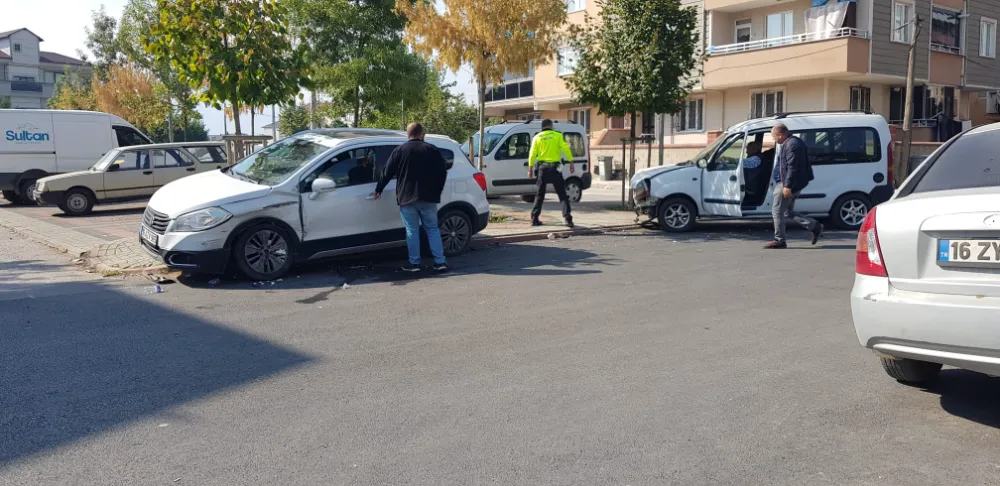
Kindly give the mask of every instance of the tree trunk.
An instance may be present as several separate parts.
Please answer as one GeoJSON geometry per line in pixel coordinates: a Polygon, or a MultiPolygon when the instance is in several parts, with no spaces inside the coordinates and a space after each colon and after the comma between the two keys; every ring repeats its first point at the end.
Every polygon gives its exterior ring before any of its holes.
{"type": "Polygon", "coordinates": [[[232,110],[234,123],[235,135],[242,135],[240,119],[239,112],[240,114],[240,105],[238,100],[234,100],[232,103],[232,110]]]}
{"type": "Polygon", "coordinates": [[[250,113],[251,115],[251,136],[255,135],[255,113],[256,107],[252,108],[250,113]]]}
{"type": "Polygon", "coordinates": [[[183,127],[182,136],[182,141],[185,142],[187,141],[188,132],[189,124],[189,116],[186,109],[182,113],[182,129],[183,127]]]}
{"type": "Polygon", "coordinates": [[[171,107],[168,113],[167,119],[168,131],[168,141],[172,144],[174,141],[173,116],[173,113],[172,102],[171,107]]]}
{"type": "Polygon", "coordinates": [[[354,114],[353,127],[357,129],[360,125],[361,111],[360,86],[361,85],[357,85],[355,91],[355,99],[354,114]]]}
{"type": "Polygon", "coordinates": [[[658,154],[658,166],[663,166],[664,162],[664,140],[665,128],[666,116],[663,114],[659,114],[660,120],[658,135],[658,139],[657,141],[659,145],[658,154]]]}
{"type": "MultiPolygon", "coordinates": [[[[483,150],[485,143],[484,144],[485,121],[485,79],[480,77],[478,80],[478,97],[479,119],[479,148],[477,157],[477,169],[482,172],[483,166],[483,150]]],[[[472,147],[470,147],[471,152],[472,147]]]]}
{"type": "Polygon", "coordinates": [[[634,112],[630,114],[630,127],[629,131],[630,147],[629,165],[627,179],[629,183],[628,198],[628,208],[632,209],[634,207],[633,194],[633,190],[630,183],[632,177],[635,173],[635,169],[636,159],[635,161],[636,145],[635,128],[637,121],[636,113],[634,112]]]}

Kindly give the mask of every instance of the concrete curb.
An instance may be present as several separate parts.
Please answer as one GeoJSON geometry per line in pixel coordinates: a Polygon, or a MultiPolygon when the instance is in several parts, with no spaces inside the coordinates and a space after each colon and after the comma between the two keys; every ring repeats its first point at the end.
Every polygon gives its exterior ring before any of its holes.
{"type": "Polygon", "coordinates": [[[86,257],[88,249],[99,245],[105,241],[94,237],[33,218],[19,215],[9,211],[0,211],[0,226],[8,229],[28,239],[44,245],[67,255],[73,259],[86,257]],[[81,243],[87,247],[81,247],[78,243],[81,243]],[[52,235],[63,235],[61,237],[52,235]]]}

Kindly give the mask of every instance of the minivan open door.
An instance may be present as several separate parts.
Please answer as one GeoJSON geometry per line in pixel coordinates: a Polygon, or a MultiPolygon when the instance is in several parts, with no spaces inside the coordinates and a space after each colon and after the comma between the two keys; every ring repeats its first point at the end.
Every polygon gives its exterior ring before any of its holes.
{"type": "Polygon", "coordinates": [[[702,200],[705,216],[717,216],[742,217],[741,209],[745,187],[742,163],[745,152],[746,133],[738,133],[732,135],[723,143],[710,160],[702,169],[702,200]]]}

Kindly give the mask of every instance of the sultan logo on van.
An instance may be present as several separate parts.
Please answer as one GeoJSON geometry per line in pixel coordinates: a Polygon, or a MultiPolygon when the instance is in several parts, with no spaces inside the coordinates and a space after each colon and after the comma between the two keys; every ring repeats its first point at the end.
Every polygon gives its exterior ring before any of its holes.
{"type": "Polygon", "coordinates": [[[20,142],[42,142],[49,141],[50,137],[49,133],[39,131],[38,127],[28,123],[17,125],[16,130],[7,130],[5,136],[7,141],[20,142]]]}

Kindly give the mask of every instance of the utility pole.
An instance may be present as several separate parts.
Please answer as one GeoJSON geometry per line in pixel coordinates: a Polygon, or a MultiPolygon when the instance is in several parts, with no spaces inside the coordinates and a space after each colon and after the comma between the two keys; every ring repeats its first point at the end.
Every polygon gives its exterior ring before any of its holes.
{"type": "Polygon", "coordinates": [[[272,143],[276,142],[278,137],[277,130],[277,126],[278,120],[275,114],[275,105],[271,105],[272,128],[272,143]]]}
{"type": "Polygon", "coordinates": [[[405,103],[405,99],[401,98],[401,122],[402,130],[406,131],[406,122],[405,103]]]}
{"type": "Polygon", "coordinates": [[[659,117],[658,141],[659,146],[658,153],[658,165],[663,167],[664,161],[664,142],[665,124],[666,118],[665,114],[660,114],[659,117]]]}
{"type": "Polygon", "coordinates": [[[914,28],[910,41],[907,72],[903,127],[903,133],[900,153],[894,163],[894,173],[896,181],[892,181],[897,188],[906,178],[908,174],[912,140],[913,95],[916,48],[924,20],[919,16],[915,14],[914,19],[909,23],[899,28],[914,28]]]}
{"type": "Polygon", "coordinates": [[[311,95],[310,104],[310,120],[309,125],[310,129],[316,129],[316,101],[315,90],[310,91],[311,95]]]}

